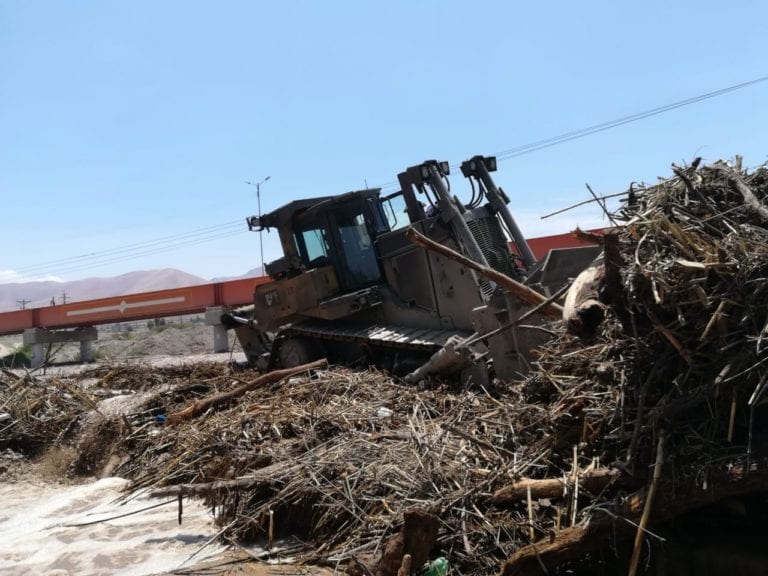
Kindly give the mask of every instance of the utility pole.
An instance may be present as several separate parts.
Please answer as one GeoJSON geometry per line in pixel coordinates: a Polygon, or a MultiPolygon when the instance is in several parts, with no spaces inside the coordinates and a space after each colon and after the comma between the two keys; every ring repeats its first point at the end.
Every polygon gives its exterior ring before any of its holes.
{"type": "Polygon", "coordinates": [[[26,305],[31,302],[30,300],[22,299],[21,300],[17,300],[17,302],[20,306],[21,311],[22,310],[26,310],[26,305]]]}
{"type": "Polygon", "coordinates": [[[67,296],[66,291],[62,291],[62,295],[61,296],[63,305],[67,303],[67,296]]]}
{"type": "MultiPolygon", "coordinates": [[[[256,186],[257,194],[257,209],[259,218],[261,218],[260,191],[260,186],[269,180],[270,180],[271,176],[268,176],[262,180],[255,183],[246,180],[246,184],[256,186]]],[[[261,275],[265,275],[264,268],[263,240],[262,235],[263,229],[260,229],[259,232],[260,256],[261,264],[261,275]]]]}

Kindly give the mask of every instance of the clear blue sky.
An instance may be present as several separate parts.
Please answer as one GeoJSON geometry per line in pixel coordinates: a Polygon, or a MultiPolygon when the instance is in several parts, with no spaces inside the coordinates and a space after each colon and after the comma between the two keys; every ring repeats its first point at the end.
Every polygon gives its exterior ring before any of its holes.
{"type": "MultiPolygon", "coordinates": [[[[212,2],[174,1],[5,1],[0,2],[0,115],[1,279],[53,275],[65,279],[114,275],[138,269],[173,267],[206,277],[240,274],[259,264],[258,235],[246,231],[243,217],[256,213],[256,189],[243,183],[272,177],[261,189],[262,209],[268,211],[293,198],[329,194],[393,182],[398,171],[432,157],[457,162],[477,153],[489,154],[766,75],[768,3],[760,2],[602,2],[418,1],[212,2]],[[204,227],[222,238],[200,244],[204,227]],[[138,249],[119,249],[165,237],[173,237],[138,249]],[[192,245],[163,252],[157,251],[181,240],[192,245]],[[104,265],[89,267],[99,255],[104,265]]],[[[669,165],[701,155],[709,161],[741,154],[751,166],[764,162],[768,153],[768,83],[501,163],[496,178],[512,199],[512,211],[528,236],[567,231],[575,224],[600,224],[595,208],[541,221],[540,215],[587,198],[586,181],[600,194],[625,190],[629,183],[669,175],[669,165]]],[[[275,232],[264,236],[267,262],[279,255],[275,232]]],[[[465,182],[457,175],[453,187],[461,196],[465,182]]]]}

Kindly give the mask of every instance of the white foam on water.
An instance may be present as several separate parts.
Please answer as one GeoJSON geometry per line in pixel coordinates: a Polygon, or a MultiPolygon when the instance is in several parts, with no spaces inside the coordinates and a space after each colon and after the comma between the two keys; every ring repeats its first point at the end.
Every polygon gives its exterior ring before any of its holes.
{"type": "Polygon", "coordinates": [[[213,543],[200,550],[217,532],[208,509],[198,500],[184,500],[182,525],[178,525],[178,510],[175,502],[121,518],[112,519],[85,526],[66,526],[105,519],[143,509],[166,501],[141,496],[125,501],[123,491],[128,481],[118,478],[107,478],[87,484],[70,486],[57,484],[25,482],[0,484],[0,574],[5,575],[92,576],[118,574],[128,576],[144,576],[174,569],[187,562],[194,553],[194,562],[219,554],[225,549],[221,544],[213,543]]]}

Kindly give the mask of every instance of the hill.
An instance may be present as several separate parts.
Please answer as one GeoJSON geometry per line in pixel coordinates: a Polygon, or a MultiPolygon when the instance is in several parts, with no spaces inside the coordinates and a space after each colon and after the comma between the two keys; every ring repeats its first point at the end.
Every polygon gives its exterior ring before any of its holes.
{"type": "Polygon", "coordinates": [[[209,280],[179,270],[168,268],[164,269],[132,272],[113,277],[96,277],[67,282],[57,282],[51,281],[20,283],[12,283],[0,285],[0,311],[14,310],[19,308],[18,301],[27,300],[26,307],[35,307],[48,306],[53,299],[58,304],[63,303],[65,293],[67,302],[87,300],[97,298],[188,286],[205,283],[209,280]]]}

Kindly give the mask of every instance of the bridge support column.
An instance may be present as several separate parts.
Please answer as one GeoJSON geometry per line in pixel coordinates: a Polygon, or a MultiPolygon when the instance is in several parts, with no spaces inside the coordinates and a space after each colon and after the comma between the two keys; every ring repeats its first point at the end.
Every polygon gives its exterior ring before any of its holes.
{"type": "Polygon", "coordinates": [[[80,340],[80,361],[84,363],[89,363],[94,361],[93,353],[93,340],[80,340]]]}
{"type": "Polygon", "coordinates": [[[44,355],[45,355],[44,349],[42,343],[31,344],[32,354],[31,361],[31,365],[32,369],[41,367],[43,364],[45,359],[44,355]]]}
{"type": "Polygon", "coordinates": [[[31,362],[32,368],[38,368],[42,366],[45,361],[45,345],[54,343],[73,342],[80,341],[80,362],[93,362],[93,356],[92,344],[98,337],[98,330],[94,327],[83,327],[72,330],[51,330],[40,328],[33,328],[25,330],[23,334],[23,343],[32,347],[32,357],[31,362]]]}
{"type": "Polygon", "coordinates": [[[205,324],[213,327],[213,349],[214,353],[229,352],[229,337],[228,330],[221,324],[220,317],[227,310],[221,306],[207,308],[205,314],[205,324]]]}

